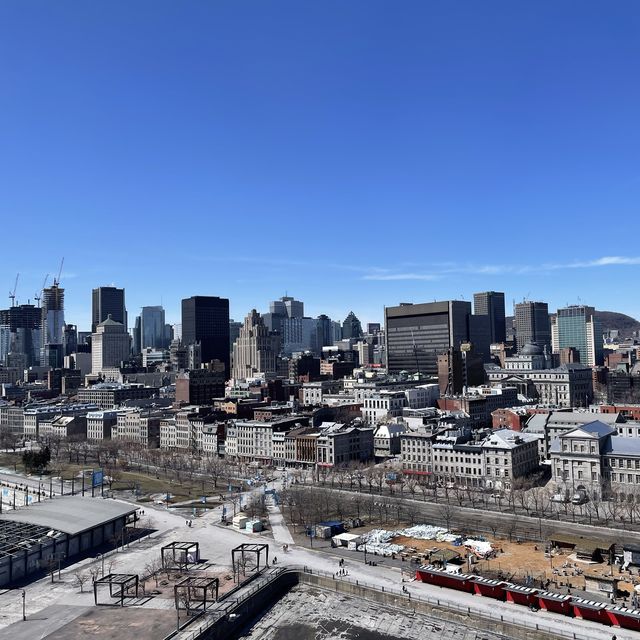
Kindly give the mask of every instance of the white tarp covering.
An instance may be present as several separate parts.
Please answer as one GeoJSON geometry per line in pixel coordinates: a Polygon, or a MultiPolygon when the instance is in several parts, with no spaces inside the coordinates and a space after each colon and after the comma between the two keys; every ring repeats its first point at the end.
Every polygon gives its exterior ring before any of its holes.
{"type": "Polygon", "coordinates": [[[472,550],[477,556],[484,557],[494,549],[489,541],[471,538],[465,539],[458,535],[451,533],[446,528],[430,525],[422,524],[395,531],[389,531],[381,529],[375,529],[360,536],[360,543],[348,543],[350,549],[356,548],[360,551],[364,551],[366,545],[366,553],[373,553],[384,556],[390,556],[395,553],[399,553],[405,549],[404,545],[396,544],[392,542],[395,537],[402,536],[420,540],[433,540],[440,542],[456,543],[472,550]]]}
{"type": "Polygon", "coordinates": [[[474,551],[477,555],[482,556],[486,555],[492,551],[492,546],[490,542],[483,540],[465,539],[463,543],[465,547],[466,547],[474,551]]]}
{"type": "Polygon", "coordinates": [[[342,533],[332,537],[333,542],[338,546],[346,546],[351,547],[352,544],[356,545],[361,542],[361,536],[356,534],[342,533]]]}

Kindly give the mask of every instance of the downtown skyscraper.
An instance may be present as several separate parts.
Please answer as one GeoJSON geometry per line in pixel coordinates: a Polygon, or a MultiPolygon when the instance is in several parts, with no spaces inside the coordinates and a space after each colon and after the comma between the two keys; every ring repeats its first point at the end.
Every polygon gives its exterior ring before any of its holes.
{"type": "Polygon", "coordinates": [[[516,338],[518,353],[522,350],[527,343],[535,343],[544,349],[546,347],[547,351],[551,354],[552,346],[551,328],[548,308],[548,304],[545,302],[524,301],[516,304],[514,310],[515,316],[516,338]]]}
{"type": "Polygon", "coordinates": [[[503,343],[506,339],[505,312],[505,300],[503,292],[489,291],[474,294],[474,316],[488,316],[489,331],[491,343],[503,343]]]}
{"type": "Polygon", "coordinates": [[[91,332],[95,332],[98,324],[104,321],[110,316],[113,321],[120,323],[127,327],[127,315],[125,303],[125,289],[112,286],[104,286],[92,289],[92,323],[91,332]]]}
{"type": "Polygon", "coordinates": [[[216,359],[224,363],[227,378],[231,375],[230,362],[229,335],[229,299],[212,296],[195,296],[182,300],[182,344],[187,345],[201,343],[201,358],[204,365],[216,359]]]}
{"type": "Polygon", "coordinates": [[[559,352],[563,349],[572,348],[578,353],[580,363],[590,366],[598,366],[603,364],[604,355],[602,330],[600,322],[596,317],[594,307],[582,305],[575,305],[558,309],[555,324],[557,335],[557,343],[554,350],[559,352]]]}

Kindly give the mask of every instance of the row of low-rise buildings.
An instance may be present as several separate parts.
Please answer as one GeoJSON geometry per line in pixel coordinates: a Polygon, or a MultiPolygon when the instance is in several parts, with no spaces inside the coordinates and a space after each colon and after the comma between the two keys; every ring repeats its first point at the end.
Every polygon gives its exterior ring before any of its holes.
{"type": "Polygon", "coordinates": [[[245,421],[233,421],[228,424],[225,445],[225,455],[230,458],[246,462],[256,461],[268,465],[279,465],[296,464],[323,467],[332,467],[371,461],[374,453],[373,440],[373,429],[357,423],[348,424],[323,422],[317,427],[282,420],[273,422],[245,421]]]}
{"type": "Polygon", "coordinates": [[[476,440],[470,431],[453,428],[434,432],[422,431],[408,432],[400,435],[402,471],[409,476],[426,477],[447,488],[464,487],[510,490],[514,479],[526,476],[539,469],[538,437],[505,429],[487,433],[476,440]]]}

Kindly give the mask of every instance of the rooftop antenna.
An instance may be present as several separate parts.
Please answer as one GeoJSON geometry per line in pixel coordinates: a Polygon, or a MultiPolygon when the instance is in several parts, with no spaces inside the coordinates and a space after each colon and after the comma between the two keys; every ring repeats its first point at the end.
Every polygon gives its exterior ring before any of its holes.
{"type": "Polygon", "coordinates": [[[60,280],[63,267],[64,263],[64,257],[62,257],[58,273],[57,278],[54,278],[53,286],[59,286],[60,284],[60,280]]]}
{"type": "MultiPolygon", "coordinates": [[[[46,274],[41,289],[39,293],[41,294],[45,287],[48,280],[49,274],[46,274]]],[[[34,299],[36,300],[38,307],[40,307],[40,301],[42,296],[38,294],[38,292],[34,295],[34,299]]]]}
{"type": "Polygon", "coordinates": [[[16,277],[13,290],[9,292],[9,297],[11,300],[11,307],[14,307],[15,305],[16,292],[19,278],[19,272],[16,276],[16,277]]]}

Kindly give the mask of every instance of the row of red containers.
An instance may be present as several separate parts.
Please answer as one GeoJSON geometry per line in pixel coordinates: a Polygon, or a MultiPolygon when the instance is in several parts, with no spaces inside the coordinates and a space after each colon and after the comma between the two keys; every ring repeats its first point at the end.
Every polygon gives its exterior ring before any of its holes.
{"type": "Polygon", "coordinates": [[[572,595],[566,595],[545,591],[541,589],[529,588],[502,581],[492,580],[474,575],[450,573],[430,565],[420,567],[416,572],[416,579],[425,583],[492,598],[503,601],[540,609],[569,616],[598,622],[602,624],[640,631],[640,611],[588,600],[572,595]]]}

